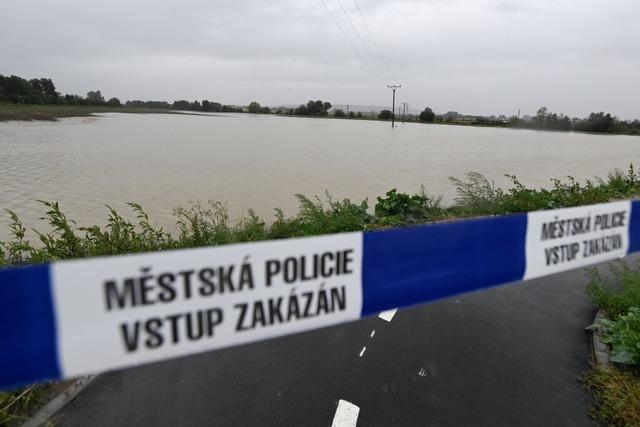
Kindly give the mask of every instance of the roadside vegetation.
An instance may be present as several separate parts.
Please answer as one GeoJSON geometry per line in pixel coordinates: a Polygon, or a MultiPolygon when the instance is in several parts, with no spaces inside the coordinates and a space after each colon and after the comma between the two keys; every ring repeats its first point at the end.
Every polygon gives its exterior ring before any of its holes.
{"type": "Polygon", "coordinates": [[[593,268],[591,281],[587,288],[587,292],[596,307],[604,311],[606,317],[588,328],[600,331],[602,341],[610,347],[610,359],[612,363],[610,367],[594,366],[583,378],[584,385],[593,391],[596,402],[590,413],[593,417],[606,425],[619,426],[640,426],[640,271],[624,262],[610,264],[611,274],[606,277],[593,268]]]}
{"type": "MultiPolygon", "coordinates": [[[[626,172],[614,171],[605,178],[580,183],[570,177],[565,180],[552,179],[550,189],[536,189],[527,187],[514,176],[510,176],[513,185],[506,189],[496,188],[494,184],[481,174],[470,172],[464,179],[450,178],[457,191],[457,198],[452,206],[443,206],[440,198],[428,194],[424,188],[416,194],[401,193],[394,189],[377,198],[372,213],[367,200],[354,202],[348,199],[337,200],[328,194],[322,199],[297,195],[300,210],[293,217],[286,217],[281,210],[276,210],[274,219],[268,222],[249,210],[246,216],[235,221],[230,218],[226,204],[220,202],[196,203],[173,209],[177,232],[170,233],[155,225],[139,204],[129,203],[132,212],[126,216],[110,207],[106,207],[106,225],[80,226],[75,220],[68,218],[57,202],[42,201],[45,229],[36,231],[37,242],[29,241],[27,228],[16,213],[8,210],[10,240],[0,243],[0,267],[86,257],[228,244],[234,243],[396,227],[459,218],[514,213],[574,206],[635,197],[640,195],[640,176],[631,165],[626,172]]],[[[35,387],[0,394],[0,425],[22,419],[24,413],[32,407],[43,387],[35,387]]],[[[617,293],[607,292],[608,285],[591,284],[590,293],[598,303],[610,307],[611,312],[626,314],[640,297],[640,279],[621,269],[624,283],[630,282],[629,298],[620,303],[617,293]]]]}
{"type": "Polygon", "coordinates": [[[459,218],[504,214],[575,206],[629,198],[640,195],[640,176],[631,165],[627,172],[613,171],[607,178],[581,183],[570,177],[566,180],[553,179],[550,189],[528,188],[514,176],[509,176],[513,185],[507,189],[496,188],[492,182],[482,175],[474,172],[467,174],[466,179],[450,178],[458,194],[453,206],[443,206],[440,198],[428,194],[424,189],[413,195],[398,192],[394,189],[377,198],[372,214],[367,199],[356,203],[348,199],[338,200],[327,193],[324,200],[297,194],[299,209],[296,215],[287,218],[281,210],[276,210],[274,219],[268,222],[249,210],[246,216],[237,221],[231,221],[226,204],[219,202],[195,203],[173,209],[177,232],[172,234],[156,226],[139,204],[129,203],[134,220],[107,206],[107,226],[78,226],[76,221],[67,217],[57,202],[42,201],[45,222],[49,231],[36,231],[39,241],[36,245],[27,239],[27,229],[16,213],[9,211],[11,241],[0,242],[0,266],[44,262],[62,259],[227,244],[231,243],[307,236],[393,227],[459,218]]]}

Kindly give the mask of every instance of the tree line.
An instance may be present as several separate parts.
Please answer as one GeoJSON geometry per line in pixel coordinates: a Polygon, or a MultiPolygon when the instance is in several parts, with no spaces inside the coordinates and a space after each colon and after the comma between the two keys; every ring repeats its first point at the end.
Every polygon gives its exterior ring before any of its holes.
{"type": "Polygon", "coordinates": [[[626,121],[613,116],[609,113],[603,112],[591,112],[587,118],[571,118],[563,114],[559,114],[552,112],[546,107],[541,107],[537,111],[535,116],[521,118],[514,116],[510,118],[510,126],[517,127],[545,130],[559,130],[604,133],[617,133],[640,134],[640,120],[626,121]]]}
{"type": "Polygon", "coordinates": [[[47,105],[73,105],[119,107],[124,106],[134,108],[170,109],[213,112],[240,112],[244,111],[242,107],[226,105],[207,100],[189,102],[185,100],[177,100],[170,104],[165,101],[153,101],[131,100],[123,104],[118,98],[105,99],[100,90],[89,91],[84,97],[76,94],[68,94],[62,95],[56,89],[54,82],[50,78],[26,79],[14,75],[4,76],[0,74],[0,103],[47,105]]]}
{"type": "MultiPolygon", "coordinates": [[[[531,129],[572,131],[602,133],[612,133],[640,135],[640,120],[626,121],[605,112],[592,112],[585,118],[570,117],[561,113],[551,112],[546,106],[538,109],[535,116],[525,116],[521,118],[515,115],[508,118],[504,115],[498,116],[477,116],[463,115],[452,111],[442,114],[435,114],[431,107],[426,107],[419,115],[407,115],[405,119],[411,121],[494,126],[500,126],[531,129]]],[[[377,118],[390,121],[392,114],[391,110],[382,110],[377,118]]]]}
{"type": "Polygon", "coordinates": [[[122,105],[117,98],[112,98],[105,100],[100,91],[89,91],[85,98],[78,95],[68,94],[62,96],[56,89],[55,85],[51,79],[47,78],[42,78],[27,80],[18,76],[13,75],[9,76],[4,76],[0,74],[0,102],[8,103],[21,104],[54,105],[95,105],[118,106],[122,105]]]}
{"type": "MultiPolygon", "coordinates": [[[[274,114],[298,116],[310,116],[344,118],[377,118],[381,120],[391,120],[393,114],[391,110],[384,109],[378,113],[367,114],[351,111],[346,112],[340,108],[334,108],[330,102],[319,100],[310,100],[305,104],[301,104],[297,107],[282,107],[274,108],[260,105],[256,100],[245,106],[228,105],[208,100],[196,101],[177,100],[172,103],[161,101],[130,100],[123,103],[116,97],[105,99],[100,90],[89,91],[85,97],[73,94],[62,95],[56,89],[54,82],[49,78],[40,78],[28,80],[15,75],[7,76],[0,75],[0,103],[52,105],[80,105],[158,109],[166,109],[208,112],[246,112],[256,114],[274,114]]],[[[546,107],[539,108],[534,116],[512,116],[508,118],[503,115],[496,117],[462,115],[453,111],[438,115],[428,106],[418,114],[407,114],[403,119],[410,121],[497,126],[546,130],[580,131],[586,132],[640,134],[640,120],[626,121],[604,112],[593,112],[586,118],[578,118],[552,112],[546,107]]]]}

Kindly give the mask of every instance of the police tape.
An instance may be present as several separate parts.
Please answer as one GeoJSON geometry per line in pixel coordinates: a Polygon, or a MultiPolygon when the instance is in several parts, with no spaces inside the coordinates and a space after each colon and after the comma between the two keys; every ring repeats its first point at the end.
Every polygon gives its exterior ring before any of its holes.
{"type": "Polygon", "coordinates": [[[217,349],[347,322],[388,309],[423,303],[462,293],[538,277],[618,258],[640,249],[640,201],[621,201],[612,203],[424,225],[388,230],[351,233],[323,236],[57,262],[52,264],[0,269],[0,389],[45,380],[60,379],[217,349]]]}

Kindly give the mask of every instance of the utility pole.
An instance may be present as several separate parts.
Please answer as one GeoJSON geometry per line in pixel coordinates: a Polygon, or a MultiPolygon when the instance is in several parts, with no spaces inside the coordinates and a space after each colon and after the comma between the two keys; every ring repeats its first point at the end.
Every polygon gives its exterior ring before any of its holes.
{"type": "Polygon", "coordinates": [[[408,104],[405,102],[403,102],[403,106],[402,121],[403,125],[405,122],[405,118],[406,112],[408,109],[408,104]]]}
{"type": "Polygon", "coordinates": [[[392,89],[393,93],[392,110],[392,128],[394,127],[395,113],[395,95],[396,89],[400,88],[402,86],[400,85],[387,85],[388,88],[392,89]]]}

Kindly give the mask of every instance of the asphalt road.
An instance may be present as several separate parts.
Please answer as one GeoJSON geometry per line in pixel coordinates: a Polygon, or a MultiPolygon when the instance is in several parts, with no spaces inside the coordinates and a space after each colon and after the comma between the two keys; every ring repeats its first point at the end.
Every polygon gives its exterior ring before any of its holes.
{"type": "Polygon", "coordinates": [[[358,406],[357,426],[581,426],[594,425],[586,414],[592,399],[576,379],[590,364],[590,345],[584,327],[590,323],[595,312],[584,294],[587,276],[580,270],[455,298],[436,303],[398,311],[390,322],[376,317],[345,325],[254,344],[154,364],[103,375],[64,409],[56,423],[62,426],[331,426],[340,399],[358,406]]]}

